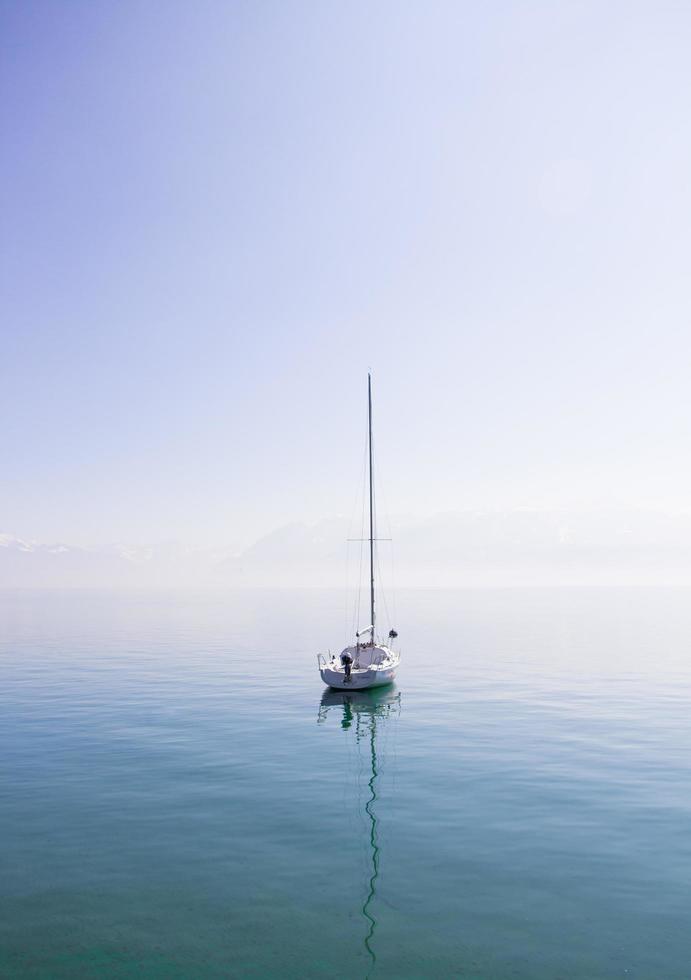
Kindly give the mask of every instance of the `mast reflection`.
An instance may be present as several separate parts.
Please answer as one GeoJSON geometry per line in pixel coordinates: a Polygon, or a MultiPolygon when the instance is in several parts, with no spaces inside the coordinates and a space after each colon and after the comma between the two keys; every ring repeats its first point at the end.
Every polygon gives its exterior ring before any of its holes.
{"type": "Polygon", "coordinates": [[[318,715],[318,723],[324,723],[330,711],[340,718],[341,729],[348,731],[355,725],[355,738],[358,745],[362,743],[369,744],[370,756],[370,772],[367,784],[370,793],[364,807],[364,812],[369,823],[369,848],[371,869],[366,899],[360,909],[367,924],[367,933],[364,939],[364,946],[370,958],[372,971],[376,964],[376,955],[373,945],[377,923],[374,913],[374,903],[379,872],[380,849],[378,835],[379,818],[375,806],[377,799],[377,779],[379,775],[379,763],[376,744],[377,726],[393,714],[398,715],[400,711],[401,694],[392,686],[382,688],[350,692],[327,689],[321,699],[318,715]]]}

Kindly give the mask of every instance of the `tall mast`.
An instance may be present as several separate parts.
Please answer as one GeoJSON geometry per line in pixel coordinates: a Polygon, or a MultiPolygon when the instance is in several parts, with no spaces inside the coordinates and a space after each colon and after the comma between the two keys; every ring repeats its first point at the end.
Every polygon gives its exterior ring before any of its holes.
{"type": "Polygon", "coordinates": [[[373,459],[372,436],[372,406],[371,383],[371,374],[368,373],[368,435],[369,457],[369,533],[370,555],[370,594],[371,616],[371,630],[372,644],[375,639],[375,611],[374,588],[374,533],[373,510],[373,459]]]}

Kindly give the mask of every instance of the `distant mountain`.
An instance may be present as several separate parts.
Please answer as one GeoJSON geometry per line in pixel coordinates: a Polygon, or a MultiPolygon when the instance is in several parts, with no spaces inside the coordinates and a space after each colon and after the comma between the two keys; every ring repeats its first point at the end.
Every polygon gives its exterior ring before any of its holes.
{"type": "Polygon", "coordinates": [[[63,543],[46,544],[27,540],[5,533],[0,535],[0,588],[49,587],[77,588],[106,587],[166,586],[197,584],[204,585],[214,582],[214,568],[219,556],[186,548],[176,544],[167,544],[154,547],[130,548],[118,544],[96,549],[86,549],[63,543]]]}
{"type": "MultiPolygon", "coordinates": [[[[437,585],[630,582],[691,582],[691,516],[640,512],[551,512],[523,509],[510,511],[462,512],[437,515],[426,520],[398,519],[379,532],[382,537],[393,537],[393,544],[384,541],[378,546],[381,578],[390,579],[392,551],[398,585],[437,585]]],[[[367,544],[347,540],[362,536],[340,517],[309,524],[295,523],[277,528],[230,558],[227,551],[204,552],[173,543],[133,548],[118,545],[88,550],[63,543],[44,544],[0,533],[0,587],[261,586],[352,586],[367,566],[367,544]]]]}
{"type": "Polygon", "coordinates": [[[106,582],[111,585],[126,577],[126,562],[117,556],[94,552],[61,543],[43,544],[14,537],[8,534],[0,534],[0,585],[4,587],[42,587],[86,585],[92,582],[106,582]]]}
{"type": "MultiPolygon", "coordinates": [[[[657,580],[662,574],[674,580],[691,578],[691,516],[670,516],[653,513],[605,511],[589,513],[551,512],[524,509],[502,512],[460,512],[436,515],[424,521],[394,520],[391,527],[392,544],[379,544],[380,564],[386,576],[393,550],[396,579],[400,584],[457,585],[483,581],[511,584],[529,581],[657,580]]],[[[350,533],[347,521],[335,519],[311,525],[293,524],[277,529],[219,567],[219,572],[236,583],[342,584],[356,575],[361,546],[346,539],[361,536],[350,533]]],[[[389,538],[388,528],[378,534],[389,538]]]]}
{"type": "Polygon", "coordinates": [[[294,523],[279,528],[262,537],[242,552],[241,559],[245,562],[277,561],[291,564],[297,560],[326,561],[338,560],[342,556],[348,536],[348,525],[345,520],[336,518],[321,521],[314,525],[294,523]]]}

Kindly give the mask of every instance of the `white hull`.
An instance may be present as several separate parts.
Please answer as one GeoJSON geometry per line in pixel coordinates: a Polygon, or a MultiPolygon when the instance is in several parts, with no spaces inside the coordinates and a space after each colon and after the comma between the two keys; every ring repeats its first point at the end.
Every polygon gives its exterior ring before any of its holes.
{"type": "Polygon", "coordinates": [[[334,657],[327,661],[323,656],[318,657],[320,675],[324,683],[337,690],[360,690],[384,686],[393,682],[400,662],[400,654],[383,645],[367,645],[347,648],[344,652],[352,657],[353,662],[349,677],[347,676],[343,665],[334,657]]]}
{"type": "Polygon", "coordinates": [[[329,687],[340,690],[359,690],[384,686],[393,682],[396,672],[396,667],[391,667],[383,670],[351,670],[350,678],[346,678],[344,671],[325,668],[320,669],[321,678],[329,687]]]}

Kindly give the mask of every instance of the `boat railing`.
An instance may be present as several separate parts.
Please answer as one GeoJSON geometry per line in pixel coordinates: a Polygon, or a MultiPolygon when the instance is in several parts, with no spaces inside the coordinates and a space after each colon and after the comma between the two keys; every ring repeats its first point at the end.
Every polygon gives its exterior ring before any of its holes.
{"type": "MultiPolygon", "coordinates": [[[[320,670],[333,664],[335,658],[330,654],[327,655],[320,653],[317,656],[318,667],[320,670]]],[[[379,654],[370,663],[369,667],[379,667],[388,662],[389,658],[387,654],[379,654]]],[[[362,669],[358,658],[356,658],[353,664],[353,669],[362,669]]],[[[390,661],[396,660],[395,655],[390,661]]]]}

